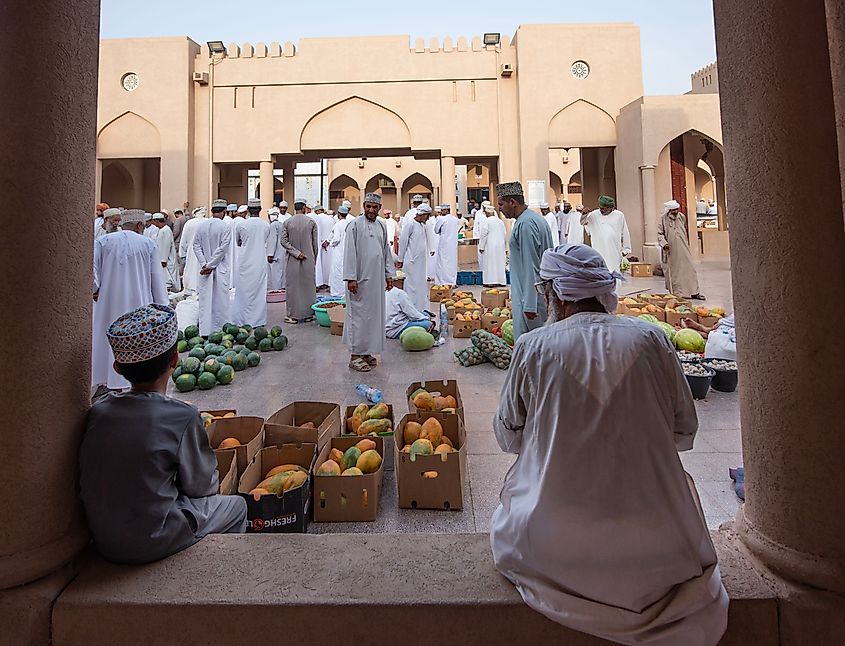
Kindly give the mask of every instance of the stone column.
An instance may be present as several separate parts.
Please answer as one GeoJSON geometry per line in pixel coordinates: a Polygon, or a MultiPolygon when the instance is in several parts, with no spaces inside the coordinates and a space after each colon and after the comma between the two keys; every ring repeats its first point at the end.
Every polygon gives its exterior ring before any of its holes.
{"type": "Polygon", "coordinates": [[[718,226],[720,231],[724,231],[727,230],[727,208],[726,199],[725,180],[724,176],[716,175],[714,179],[716,198],[718,213],[718,226]]]}
{"type": "Polygon", "coordinates": [[[295,198],[295,168],[296,164],[294,159],[286,158],[282,161],[281,166],[283,173],[283,199],[289,203],[289,213],[293,214],[294,206],[293,201],[295,198]]]}
{"type": "Polygon", "coordinates": [[[3,402],[5,459],[0,474],[0,490],[7,492],[0,513],[0,589],[23,585],[59,569],[80,551],[88,539],[77,494],[77,456],[90,395],[92,259],[92,220],[95,201],[95,159],[99,30],[99,0],[46,0],[38,3],[8,2],[0,4],[0,31],[5,55],[0,80],[0,121],[3,125],[3,144],[0,148],[0,185],[8,212],[26,212],[36,198],[41,212],[64,215],[39,219],[39,235],[34,238],[27,218],[4,217],[0,251],[0,274],[5,278],[5,305],[0,316],[9,338],[38,339],[38,346],[11,369],[0,371],[0,398],[3,402]]]}
{"type": "Polygon", "coordinates": [[[441,158],[441,204],[448,204],[451,208],[451,214],[457,213],[456,187],[456,165],[454,157],[445,156],[441,158]]]}
{"type": "Polygon", "coordinates": [[[842,251],[845,247],[835,115],[824,0],[779,4],[776,12],[766,0],[714,0],[725,148],[731,176],[727,197],[732,205],[742,205],[742,216],[731,219],[731,247],[740,368],[741,414],[747,499],[737,521],[745,543],[760,560],[783,577],[824,590],[845,592],[845,516],[842,512],[845,477],[841,462],[845,449],[845,420],[841,408],[845,370],[845,345],[838,343],[845,314],[845,275],[842,270],[842,251]],[[815,214],[811,228],[791,210],[811,195],[815,214]],[[812,118],[808,118],[807,106],[794,97],[812,97],[812,118]],[[801,42],[801,48],[771,47],[771,43],[801,42]]]}
{"type": "Polygon", "coordinates": [[[658,212],[655,181],[655,165],[639,166],[641,174],[642,198],[643,238],[642,261],[654,264],[660,264],[661,256],[657,240],[657,224],[658,212]]]}
{"type": "Polygon", "coordinates": [[[272,160],[260,162],[260,187],[261,213],[261,217],[266,220],[270,220],[267,211],[273,206],[274,196],[274,162],[272,160]]]}

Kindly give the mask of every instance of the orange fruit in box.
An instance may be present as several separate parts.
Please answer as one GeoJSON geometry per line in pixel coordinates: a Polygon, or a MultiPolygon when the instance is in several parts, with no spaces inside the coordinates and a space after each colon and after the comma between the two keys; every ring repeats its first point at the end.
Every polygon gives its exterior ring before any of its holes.
{"type": "Polygon", "coordinates": [[[220,449],[225,449],[234,448],[241,445],[241,442],[237,438],[229,437],[221,441],[218,447],[220,449]]]}

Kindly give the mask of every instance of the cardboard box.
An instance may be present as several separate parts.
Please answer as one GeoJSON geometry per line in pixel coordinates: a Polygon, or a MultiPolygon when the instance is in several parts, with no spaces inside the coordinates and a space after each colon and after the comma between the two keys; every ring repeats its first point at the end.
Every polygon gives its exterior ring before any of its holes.
{"type": "Polygon", "coordinates": [[[452,326],[452,334],[453,338],[470,338],[473,331],[481,329],[481,320],[471,320],[467,321],[455,320],[452,326]]]}
{"type": "Polygon", "coordinates": [[[317,457],[317,446],[313,443],[305,443],[300,445],[292,444],[264,448],[256,456],[241,476],[238,492],[247,502],[247,533],[303,533],[307,531],[310,511],[312,474],[317,457]],[[257,498],[248,493],[265,479],[265,474],[275,467],[283,464],[296,464],[308,470],[309,476],[303,485],[285,492],[282,496],[264,495],[257,498]]]}
{"type": "Polygon", "coordinates": [[[457,403],[456,413],[464,422],[464,415],[463,404],[458,385],[457,380],[430,380],[423,382],[415,382],[410,385],[406,391],[406,396],[408,400],[409,412],[414,413],[420,412],[414,405],[410,398],[413,393],[419,389],[424,389],[433,395],[446,396],[450,395],[454,397],[457,403]]]}
{"type": "Polygon", "coordinates": [[[206,413],[211,415],[214,417],[222,417],[228,414],[232,414],[237,415],[237,411],[234,409],[223,409],[219,410],[201,410],[200,413],[206,413]]]}
{"type": "Polygon", "coordinates": [[[431,286],[429,293],[429,298],[430,302],[439,302],[446,299],[450,297],[452,293],[452,288],[448,286],[443,287],[431,286]]]}
{"type": "Polygon", "coordinates": [[[500,290],[495,290],[502,293],[496,294],[489,293],[493,290],[484,290],[481,294],[481,305],[488,309],[499,308],[505,308],[510,297],[510,291],[502,289],[500,290]]]}
{"type": "MultiPolygon", "coordinates": [[[[383,467],[385,471],[394,471],[393,448],[393,430],[395,427],[395,418],[393,405],[387,404],[389,412],[388,418],[390,422],[391,431],[385,435],[380,435],[384,443],[384,448],[385,452],[382,455],[384,462],[383,467]]],[[[343,418],[343,425],[342,436],[352,434],[352,430],[347,427],[347,421],[352,415],[356,406],[347,406],[343,418]]]]}
{"type": "Polygon", "coordinates": [[[653,276],[653,269],[652,265],[648,263],[643,263],[637,262],[635,263],[630,263],[630,269],[632,277],[637,278],[647,278],[653,276]]]}
{"type": "Polygon", "coordinates": [[[328,443],[330,438],[340,436],[342,427],[339,405],[331,403],[317,402],[294,402],[276,412],[265,421],[265,446],[276,446],[292,441],[316,443],[319,450],[328,443]],[[316,425],[317,429],[304,429],[300,426],[309,421],[316,425]]]}
{"type": "Polygon", "coordinates": [[[412,413],[405,416],[395,430],[395,447],[396,475],[400,508],[411,509],[459,510],[463,508],[463,485],[466,472],[466,436],[462,419],[457,415],[437,413],[412,413]],[[415,421],[422,424],[427,418],[435,417],[442,425],[445,434],[452,442],[456,452],[442,455],[418,455],[412,460],[411,454],[402,452],[404,427],[408,421],[415,421]],[[435,471],[436,477],[431,478],[423,475],[435,471]]]}
{"type": "Polygon", "coordinates": [[[215,451],[215,456],[217,460],[217,465],[219,485],[219,493],[223,495],[234,495],[237,493],[238,481],[238,477],[236,451],[233,449],[219,449],[215,451]]]}
{"type": "Polygon", "coordinates": [[[327,312],[330,322],[330,331],[331,335],[342,336],[345,319],[345,306],[339,307],[330,308],[327,312]]]}
{"type": "MultiPolygon", "coordinates": [[[[358,476],[323,476],[315,475],[313,479],[313,514],[315,522],[372,522],[377,518],[384,471],[385,449],[384,438],[377,436],[369,436],[376,444],[376,450],[382,457],[383,463],[375,473],[358,476]]],[[[355,436],[332,438],[329,445],[324,448],[317,462],[317,466],[327,459],[330,448],[335,448],[344,452],[364,438],[355,436]]]]}
{"type": "Polygon", "coordinates": [[[223,440],[230,437],[238,439],[241,444],[235,448],[237,459],[237,472],[241,474],[263,446],[263,433],[264,419],[259,417],[244,416],[244,417],[225,418],[216,421],[209,426],[207,430],[210,445],[213,449],[217,449],[223,440]]]}
{"type": "Polygon", "coordinates": [[[498,316],[494,316],[490,313],[485,313],[482,317],[481,321],[483,329],[490,331],[496,328],[500,328],[504,322],[508,320],[508,317],[498,316]]]}
{"type": "Polygon", "coordinates": [[[704,317],[700,316],[697,316],[698,323],[706,327],[711,327],[715,326],[717,322],[721,320],[721,317],[715,316],[708,316],[704,317]]]}

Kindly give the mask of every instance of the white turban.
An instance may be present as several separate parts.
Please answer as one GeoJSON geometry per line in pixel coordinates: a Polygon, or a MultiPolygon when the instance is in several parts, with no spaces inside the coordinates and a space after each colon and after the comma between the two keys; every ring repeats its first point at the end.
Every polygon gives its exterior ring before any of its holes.
{"type": "Polygon", "coordinates": [[[576,244],[559,246],[553,250],[547,250],[543,255],[540,268],[540,278],[552,281],[555,292],[562,301],[574,302],[591,298],[596,298],[609,314],[616,310],[618,299],[616,293],[617,280],[624,279],[619,272],[610,272],[601,255],[591,247],[576,244]]]}
{"type": "Polygon", "coordinates": [[[669,201],[664,203],[664,208],[668,211],[676,209],[680,209],[680,203],[675,200],[671,200],[669,201]]]}
{"type": "Polygon", "coordinates": [[[279,204],[279,208],[286,207],[290,206],[289,205],[288,202],[283,200],[279,204]]]}
{"type": "Polygon", "coordinates": [[[277,220],[280,215],[280,210],[276,207],[272,207],[267,211],[268,217],[271,221],[273,221],[277,220]]]}
{"type": "Polygon", "coordinates": [[[549,203],[547,202],[543,202],[539,204],[539,208],[543,209],[547,209],[550,208],[549,203]]]}
{"type": "Polygon", "coordinates": [[[496,213],[496,209],[492,206],[486,206],[484,209],[485,213],[489,213],[494,214],[496,213]]]}
{"type": "Polygon", "coordinates": [[[240,205],[237,209],[237,213],[242,214],[247,212],[248,210],[248,206],[246,205],[240,205]]]}
{"type": "Polygon", "coordinates": [[[431,208],[428,204],[424,203],[416,207],[416,211],[419,213],[423,213],[428,214],[432,213],[432,209],[431,208]]]}

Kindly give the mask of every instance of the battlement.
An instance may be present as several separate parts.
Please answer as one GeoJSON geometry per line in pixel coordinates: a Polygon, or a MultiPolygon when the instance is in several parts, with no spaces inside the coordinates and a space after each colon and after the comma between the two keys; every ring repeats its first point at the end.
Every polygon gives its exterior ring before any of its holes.
{"type": "Polygon", "coordinates": [[[456,42],[449,36],[444,37],[442,42],[436,37],[429,38],[428,47],[424,38],[420,37],[416,38],[410,51],[414,53],[437,53],[466,52],[499,51],[504,48],[510,46],[510,38],[506,35],[501,35],[500,41],[499,45],[484,45],[481,36],[474,36],[469,40],[463,36],[458,37],[456,42]]]}
{"type": "Polygon", "coordinates": [[[691,74],[691,93],[696,94],[715,93],[719,93],[718,74],[718,63],[712,63],[697,71],[691,74]]]}

